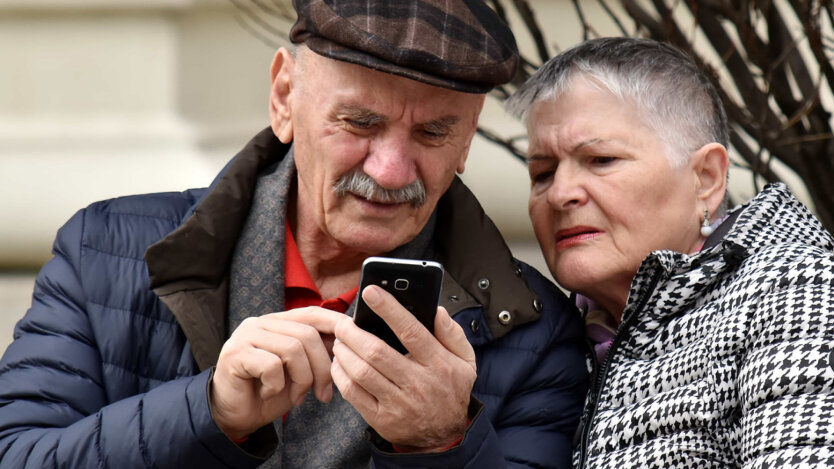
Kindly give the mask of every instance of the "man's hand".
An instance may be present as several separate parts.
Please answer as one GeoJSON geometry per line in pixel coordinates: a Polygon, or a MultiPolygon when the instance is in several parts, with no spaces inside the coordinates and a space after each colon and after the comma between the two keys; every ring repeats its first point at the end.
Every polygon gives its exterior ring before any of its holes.
{"type": "Polygon", "coordinates": [[[443,450],[464,434],[468,423],[467,414],[471,390],[477,375],[475,355],[460,326],[452,320],[444,308],[438,308],[434,336],[389,294],[377,286],[369,286],[362,293],[367,304],[386,321],[410,353],[404,356],[371,334],[346,321],[335,325],[336,341],[333,348],[334,356],[331,372],[333,380],[343,396],[357,409],[369,425],[401,451],[426,452],[443,450]]]}
{"type": "Polygon", "coordinates": [[[264,425],[275,420],[303,401],[308,390],[312,387],[317,398],[324,403],[332,398],[330,348],[328,337],[332,338],[337,323],[341,321],[353,322],[343,314],[316,307],[308,307],[244,320],[223,346],[212,380],[210,398],[212,417],[222,431],[233,440],[245,437],[264,425]]]}

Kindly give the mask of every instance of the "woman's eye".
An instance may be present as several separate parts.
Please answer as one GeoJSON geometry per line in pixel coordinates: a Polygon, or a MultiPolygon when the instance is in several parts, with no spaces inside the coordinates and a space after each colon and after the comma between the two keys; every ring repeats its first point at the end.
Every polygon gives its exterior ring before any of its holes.
{"type": "Polygon", "coordinates": [[[531,175],[531,180],[534,184],[538,184],[546,182],[553,177],[555,171],[551,170],[544,171],[533,173],[531,175]]]}
{"type": "Polygon", "coordinates": [[[617,159],[616,157],[608,156],[594,156],[591,160],[593,164],[602,166],[610,164],[616,161],[617,159]]]}

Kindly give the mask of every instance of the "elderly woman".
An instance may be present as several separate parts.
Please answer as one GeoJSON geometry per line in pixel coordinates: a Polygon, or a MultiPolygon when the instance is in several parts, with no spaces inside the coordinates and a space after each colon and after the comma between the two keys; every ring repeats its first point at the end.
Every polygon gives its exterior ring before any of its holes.
{"type": "Polygon", "coordinates": [[[576,462],[581,468],[834,467],[834,239],[782,184],[769,185],[746,205],[728,212],[724,206],[728,165],[726,116],[714,88],[688,58],[673,47],[648,40],[611,38],[589,41],[559,55],[541,68],[510,101],[511,109],[526,120],[529,132],[530,216],[547,263],[558,282],[574,292],[596,352],[597,371],[582,420],[576,462]]]}

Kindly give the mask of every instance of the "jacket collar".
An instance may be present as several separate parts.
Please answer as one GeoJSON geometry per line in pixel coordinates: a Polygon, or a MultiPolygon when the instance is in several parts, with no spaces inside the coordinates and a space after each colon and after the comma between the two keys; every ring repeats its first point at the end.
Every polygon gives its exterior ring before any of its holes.
{"type": "MultiPolygon", "coordinates": [[[[147,249],[145,257],[153,290],[175,315],[191,345],[197,363],[202,370],[216,363],[219,352],[228,335],[226,328],[229,265],[234,248],[249,211],[258,174],[266,167],[282,159],[291,146],[280,143],[268,127],[250,141],[216,178],[207,192],[186,215],[181,225],[167,236],[147,249]]],[[[436,208],[435,247],[448,275],[444,276],[444,296],[440,301],[452,315],[468,307],[482,305],[486,321],[494,338],[502,337],[514,327],[539,319],[542,302],[527,285],[501,235],[468,188],[456,177],[436,208]]]]}
{"type": "Polygon", "coordinates": [[[745,205],[735,208],[725,222],[722,239],[711,237],[700,252],[692,255],[669,251],[654,251],[643,261],[632,283],[629,299],[622,318],[637,313],[636,306],[642,296],[648,294],[647,290],[654,277],[660,276],[661,282],[672,282],[657,301],[666,304],[667,308],[655,308],[652,314],[663,315],[673,314],[685,310],[705,292],[721,281],[725,273],[733,271],[746,259],[758,251],[785,243],[797,243],[816,246],[829,251],[834,250],[834,240],[810,211],[795,198],[783,183],[774,183],[768,185],[745,205]]]}
{"type": "MultiPolygon", "coordinates": [[[[459,179],[457,177],[438,204],[437,211],[436,245],[439,252],[439,258],[446,270],[458,283],[461,300],[467,294],[485,309],[483,313],[493,337],[501,337],[517,326],[537,320],[540,316],[541,300],[527,285],[521,275],[521,271],[497,228],[471,192],[459,179]]],[[[448,294],[441,302],[451,313],[461,310],[465,305],[451,301],[448,294]]]]}
{"type": "Polygon", "coordinates": [[[832,237],[806,207],[793,196],[784,183],[770,183],[747,203],[732,210],[727,219],[705,243],[703,249],[698,253],[691,255],[668,251],[657,251],[648,256],[646,260],[671,273],[688,269],[691,264],[699,265],[718,255],[725,257],[731,254],[741,259],[745,258],[757,251],[777,244],[798,243],[817,246],[827,250],[832,250],[832,237]]]}
{"type": "Polygon", "coordinates": [[[724,242],[747,247],[752,252],[779,244],[792,244],[797,243],[818,247],[827,251],[834,250],[834,241],[816,217],[795,197],[784,183],[772,183],[767,186],[745,206],[741,208],[737,221],[724,239],[724,242]]]}
{"type": "Polygon", "coordinates": [[[274,155],[283,155],[289,148],[274,137],[269,127],[251,140],[244,148],[221,172],[204,195],[186,215],[181,225],[167,236],[147,249],[145,255],[152,289],[169,308],[177,319],[190,344],[196,362],[201,370],[215,364],[221,348],[227,337],[226,326],[226,312],[228,300],[228,268],[236,241],[245,222],[251,202],[258,173],[275,160],[274,155]]]}
{"type": "Polygon", "coordinates": [[[213,288],[220,284],[226,273],[236,241],[245,222],[252,199],[258,174],[264,168],[282,157],[291,146],[282,144],[272,133],[271,129],[267,128],[254,137],[235,158],[231,160],[214,181],[207,192],[186,215],[180,226],[164,238],[147,249],[145,256],[149,269],[152,288],[161,295],[189,289],[213,288]]]}

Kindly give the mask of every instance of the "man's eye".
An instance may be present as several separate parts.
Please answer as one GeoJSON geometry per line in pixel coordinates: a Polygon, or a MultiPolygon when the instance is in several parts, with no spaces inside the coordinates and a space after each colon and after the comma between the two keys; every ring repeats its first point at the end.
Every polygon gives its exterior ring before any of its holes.
{"type": "Polygon", "coordinates": [[[364,130],[370,129],[374,124],[374,122],[364,120],[346,119],[345,118],[345,122],[351,127],[355,129],[364,130]]]}
{"type": "Polygon", "coordinates": [[[421,128],[417,129],[417,135],[421,138],[426,141],[435,143],[440,142],[447,138],[450,132],[449,129],[444,126],[429,125],[421,128]]]}
{"type": "Polygon", "coordinates": [[[423,130],[422,135],[426,138],[430,140],[438,140],[442,139],[446,137],[446,133],[442,132],[427,130],[423,130]]]}

